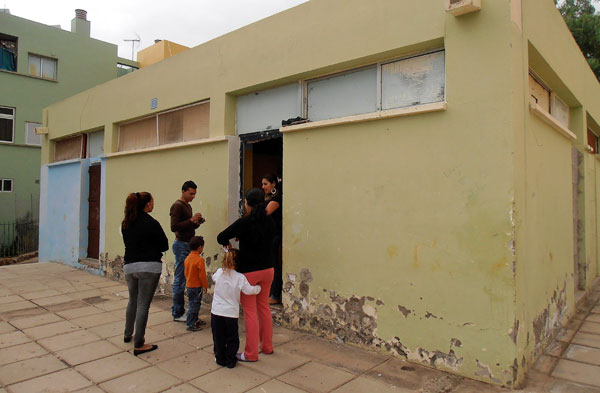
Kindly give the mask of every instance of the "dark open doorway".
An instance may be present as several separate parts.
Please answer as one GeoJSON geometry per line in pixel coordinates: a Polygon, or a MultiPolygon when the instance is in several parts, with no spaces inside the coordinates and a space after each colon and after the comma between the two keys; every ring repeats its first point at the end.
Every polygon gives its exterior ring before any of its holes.
{"type": "Polygon", "coordinates": [[[93,259],[99,259],[100,218],[100,197],[101,175],[101,166],[97,164],[89,166],[89,194],[88,199],[89,203],[88,230],[88,242],[87,257],[93,259]]]}
{"type": "Polygon", "coordinates": [[[243,206],[243,195],[250,189],[254,187],[260,188],[261,184],[262,176],[269,172],[279,177],[282,177],[282,166],[283,146],[281,133],[277,131],[270,131],[247,134],[240,136],[241,142],[241,183],[240,196],[241,206],[243,206]]]}

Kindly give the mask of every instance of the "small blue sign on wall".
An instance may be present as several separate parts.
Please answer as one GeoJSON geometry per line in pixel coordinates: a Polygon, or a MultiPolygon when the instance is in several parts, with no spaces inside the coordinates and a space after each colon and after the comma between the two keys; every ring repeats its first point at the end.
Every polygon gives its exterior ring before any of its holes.
{"type": "Polygon", "coordinates": [[[151,101],[151,110],[153,110],[157,108],[158,104],[158,99],[156,98],[152,98],[151,101]]]}

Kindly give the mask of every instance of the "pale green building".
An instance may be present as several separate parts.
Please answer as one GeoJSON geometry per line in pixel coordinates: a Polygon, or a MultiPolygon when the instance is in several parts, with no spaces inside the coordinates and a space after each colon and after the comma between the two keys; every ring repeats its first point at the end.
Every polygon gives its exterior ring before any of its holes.
{"type": "Polygon", "coordinates": [[[0,224],[27,218],[37,219],[39,212],[40,136],[35,134],[35,128],[42,125],[42,108],[79,92],[115,78],[122,73],[137,68],[136,63],[117,57],[117,45],[90,38],[90,23],[86,18],[86,11],[76,9],[76,17],[72,20],[71,32],[63,30],[58,26],[50,26],[12,15],[6,10],[0,10],[0,224]]]}

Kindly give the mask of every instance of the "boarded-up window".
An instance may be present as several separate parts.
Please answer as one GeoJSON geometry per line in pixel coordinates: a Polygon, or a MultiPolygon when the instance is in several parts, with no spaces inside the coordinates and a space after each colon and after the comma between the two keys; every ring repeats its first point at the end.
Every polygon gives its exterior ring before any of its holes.
{"type": "Polygon", "coordinates": [[[209,137],[209,122],[210,102],[202,103],[163,113],[147,118],[133,122],[120,125],[119,138],[119,151],[125,151],[148,148],[167,144],[197,140],[209,137]]]}
{"type": "Polygon", "coordinates": [[[156,116],[121,125],[119,132],[119,151],[124,151],[147,148],[157,146],[156,116]]]}
{"type": "Polygon", "coordinates": [[[55,157],[54,161],[59,161],[82,158],[83,146],[82,142],[83,140],[83,135],[78,135],[73,137],[62,139],[55,142],[55,157]]]}
{"type": "Polygon", "coordinates": [[[204,103],[157,115],[158,117],[159,143],[161,145],[173,143],[189,141],[201,139],[209,137],[209,121],[210,103],[204,103]]]}
{"type": "Polygon", "coordinates": [[[42,127],[42,123],[27,122],[25,124],[26,129],[25,136],[25,143],[29,145],[37,145],[37,146],[41,145],[41,136],[36,134],[34,129],[38,127],[42,127]]]}
{"type": "Polygon", "coordinates": [[[279,129],[283,120],[298,117],[302,115],[301,97],[300,85],[297,83],[287,85],[238,97],[237,102],[236,127],[238,135],[262,131],[279,129]]]}
{"type": "Polygon", "coordinates": [[[89,158],[98,157],[104,154],[104,131],[99,131],[88,134],[87,143],[88,143],[87,150],[87,157],[89,158]]]}
{"type": "Polygon", "coordinates": [[[377,111],[378,104],[377,73],[378,71],[376,65],[368,68],[352,72],[337,75],[313,81],[307,82],[307,116],[311,121],[315,121],[368,113],[377,111]]]}
{"type": "Polygon", "coordinates": [[[402,60],[382,65],[381,75],[382,93],[382,103],[381,108],[385,110],[444,101],[445,97],[445,53],[441,51],[402,60]]]}
{"type": "Polygon", "coordinates": [[[551,113],[554,118],[558,120],[561,124],[567,128],[569,127],[569,114],[570,110],[568,105],[557,95],[553,92],[551,95],[552,98],[551,113]]]}
{"type": "Polygon", "coordinates": [[[550,114],[550,90],[547,88],[540,82],[529,73],[529,82],[530,92],[531,96],[536,103],[546,111],[550,114]]]}
{"type": "Polygon", "coordinates": [[[587,143],[592,149],[592,153],[594,154],[598,154],[599,144],[598,146],[599,139],[597,135],[590,129],[588,127],[587,134],[587,143]]]}

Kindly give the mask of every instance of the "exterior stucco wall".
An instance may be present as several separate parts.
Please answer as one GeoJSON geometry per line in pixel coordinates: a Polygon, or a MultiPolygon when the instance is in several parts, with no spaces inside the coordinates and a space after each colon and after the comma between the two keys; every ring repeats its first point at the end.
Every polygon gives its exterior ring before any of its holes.
{"type": "MultiPolygon", "coordinates": [[[[175,236],[171,231],[169,211],[171,204],[181,196],[181,184],[188,180],[193,180],[198,186],[196,199],[190,204],[195,212],[201,212],[207,221],[196,230],[196,234],[204,237],[206,242],[204,253],[208,271],[215,271],[221,247],[216,242],[216,236],[229,222],[228,189],[228,144],[226,140],[167,151],[112,157],[106,158],[106,181],[105,208],[100,212],[105,218],[105,248],[101,250],[101,268],[105,274],[122,278],[122,258],[124,254],[124,247],[120,229],[126,197],[131,192],[147,191],[153,195],[155,203],[152,215],[160,223],[168,238],[171,247],[175,236]]],[[[169,291],[172,280],[174,257],[171,249],[163,257],[162,291],[169,291]]]]}
{"type": "MultiPolygon", "coordinates": [[[[593,158],[583,150],[586,143],[586,110],[595,118],[600,110],[600,87],[552,0],[545,0],[540,2],[522,2],[522,31],[514,27],[512,44],[516,52],[513,59],[514,78],[515,160],[515,203],[514,222],[516,235],[515,252],[517,289],[516,293],[517,311],[514,323],[518,354],[519,374],[531,366],[549,341],[575,312],[575,294],[579,279],[574,275],[575,253],[595,267],[597,263],[596,201],[597,197],[593,158]],[[570,130],[577,136],[576,140],[570,140],[542,121],[529,110],[530,97],[527,76],[530,68],[571,107],[570,130]],[[573,164],[583,179],[575,196],[573,189],[573,164]],[[573,147],[584,156],[582,164],[573,163],[572,154],[573,147]],[[583,237],[582,244],[574,240],[574,229],[583,237]]],[[[598,273],[589,271],[586,279],[590,282],[598,273]]]]}

